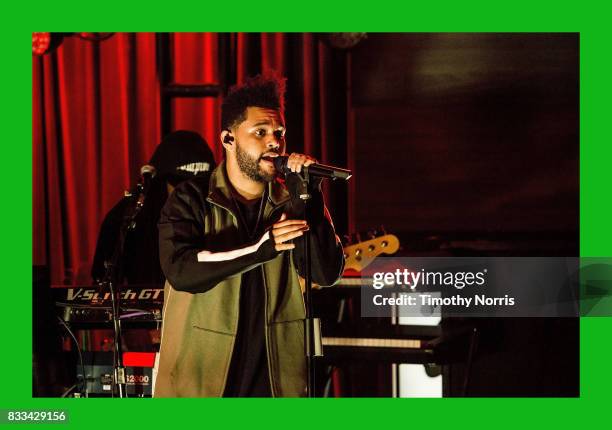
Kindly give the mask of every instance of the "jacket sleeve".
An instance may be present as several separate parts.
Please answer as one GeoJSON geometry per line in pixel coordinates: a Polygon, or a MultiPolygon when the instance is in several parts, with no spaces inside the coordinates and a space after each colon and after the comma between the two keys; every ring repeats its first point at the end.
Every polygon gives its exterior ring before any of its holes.
{"type": "MultiPolygon", "coordinates": [[[[312,198],[308,201],[306,218],[310,228],[310,249],[312,266],[312,281],[322,286],[331,286],[339,280],[343,272],[345,260],[341,243],[335,232],[330,215],[324,203],[324,199],[318,183],[311,192],[312,198]]],[[[304,237],[293,240],[296,245],[293,251],[295,260],[300,276],[305,277],[306,265],[304,257],[304,237]]],[[[292,204],[293,208],[292,212],[303,212],[303,208],[299,209],[300,203],[294,201],[292,204]]]]}
{"type": "Polygon", "coordinates": [[[220,252],[211,251],[206,237],[204,221],[206,208],[205,193],[199,191],[193,183],[187,182],[178,187],[168,199],[162,211],[158,226],[159,230],[160,262],[164,274],[174,289],[194,293],[206,292],[228,277],[239,275],[279,255],[267,231],[256,243],[247,243],[235,249],[225,249],[220,252]]]}

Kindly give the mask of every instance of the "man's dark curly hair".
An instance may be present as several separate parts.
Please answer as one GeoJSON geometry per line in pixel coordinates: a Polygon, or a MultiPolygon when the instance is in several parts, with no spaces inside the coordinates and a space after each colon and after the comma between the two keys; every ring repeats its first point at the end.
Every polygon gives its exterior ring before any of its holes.
{"type": "Polygon", "coordinates": [[[221,111],[221,120],[222,130],[229,130],[246,120],[247,110],[248,107],[257,107],[275,109],[284,112],[284,108],[285,78],[281,78],[275,75],[258,75],[246,79],[243,85],[236,85],[231,88],[228,93],[222,104],[221,111]]]}

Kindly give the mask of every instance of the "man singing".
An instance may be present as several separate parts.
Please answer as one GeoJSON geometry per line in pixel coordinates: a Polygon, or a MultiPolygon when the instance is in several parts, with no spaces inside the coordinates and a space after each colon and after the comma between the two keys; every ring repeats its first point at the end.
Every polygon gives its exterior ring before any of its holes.
{"type": "Polygon", "coordinates": [[[342,247],[335,233],[318,184],[312,187],[307,220],[303,214],[303,203],[295,192],[302,167],[315,162],[310,156],[292,153],[287,164],[293,173],[287,174],[286,185],[279,182],[272,159],[285,152],[284,81],[275,78],[258,76],[230,90],[222,105],[222,130],[220,138],[225,150],[225,160],[214,170],[209,181],[197,178],[181,184],[169,199],[162,212],[159,225],[160,261],[166,278],[162,341],[154,397],[293,397],[305,395],[306,381],[304,342],[304,304],[298,276],[304,276],[303,232],[311,230],[312,280],[321,285],[331,285],[340,278],[344,261],[342,247]]]}

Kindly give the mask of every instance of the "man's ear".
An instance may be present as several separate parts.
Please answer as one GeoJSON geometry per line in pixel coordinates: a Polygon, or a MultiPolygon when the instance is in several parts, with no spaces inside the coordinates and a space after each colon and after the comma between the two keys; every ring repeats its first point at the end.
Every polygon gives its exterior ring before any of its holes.
{"type": "Polygon", "coordinates": [[[223,130],[220,135],[221,142],[225,149],[229,151],[233,151],[235,146],[234,144],[235,140],[233,135],[231,131],[229,130],[223,130]]]}

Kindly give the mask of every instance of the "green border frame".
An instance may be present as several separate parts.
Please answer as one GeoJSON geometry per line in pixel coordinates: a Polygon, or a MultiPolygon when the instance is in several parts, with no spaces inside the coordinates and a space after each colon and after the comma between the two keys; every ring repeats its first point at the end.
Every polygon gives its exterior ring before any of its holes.
{"type": "Polygon", "coordinates": [[[71,2],[5,6],[3,81],[5,96],[3,102],[5,167],[1,173],[4,186],[2,259],[4,263],[2,333],[0,409],[69,409],[71,426],[109,428],[115,421],[119,427],[171,428],[188,422],[196,426],[246,426],[269,425],[305,429],[315,425],[382,428],[386,426],[468,426],[475,428],[524,425],[552,427],[609,421],[610,396],[612,377],[608,369],[612,348],[612,318],[583,318],[581,322],[581,397],[576,399],[298,399],[127,399],[121,402],[104,399],[31,399],[31,182],[31,69],[30,40],[32,31],[76,31],[84,29],[110,31],[356,31],[580,31],[581,139],[580,250],[582,256],[612,256],[612,229],[609,224],[610,185],[612,180],[608,101],[612,100],[610,77],[609,8],[593,2],[570,4],[555,2],[516,1],[506,3],[437,1],[430,5],[393,2],[335,4],[318,0],[302,4],[260,3],[236,1],[220,4],[190,1],[169,11],[167,5],[137,4],[113,0],[93,5],[71,2]]]}

